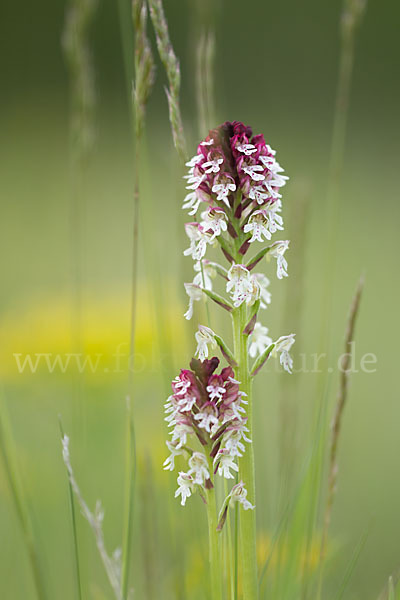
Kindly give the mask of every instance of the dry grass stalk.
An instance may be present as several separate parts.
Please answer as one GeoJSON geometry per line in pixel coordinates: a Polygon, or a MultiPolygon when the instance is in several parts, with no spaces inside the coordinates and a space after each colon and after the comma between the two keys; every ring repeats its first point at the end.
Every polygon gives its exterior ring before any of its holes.
{"type": "Polygon", "coordinates": [[[179,101],[180,83],[180,66],[171,43],[169,35],[168,26],[161,0],[148,0],[149,4],[151,17],[155,32],[159,54],[162,62],[165,68],[169,84],[166,90],[169,108],[169,115],[175,147],[180,157],[183,162],[187,160],[187,152],[179,101]]]}
{"type": "Polygon", "coordinates": [[[135,34],[135,81],[133,87],[133,106],[135,121],[135,130],[137,138],[140,138],[143,132],[146,106],[154,82],[155,74],[155,66],[150,44],[146,33],[148,15],[147,6],[144,0],[133,0],[132,5],[132,15],[135,34]]]}
{"type": "Polygon", "coordinates": [[[200,136],[205,136],[215,123],[214,76],[215,46],[215,34],[211,31],[207,32],[203,31],[199,38],[196,51],[196,89],[197,107],[199,126],[199,132],[200,136]]]}
{"type": "Polygon", "coordinates": [[[65,25],[62,38],[62,45],[69,70],[71,89],[71,132],[73,151],[73,157],[78,163],[85,160],[93,145],[94,135],[93,115],[95,102],[94,70],[88,40],[88,34],[93,18],[97,4],[97,0],[70,0],[65,19],[65,25]]]}
{"type": "Polygon", "coordinates": [[[82,515],[88,522],[93,532],[97,548],[116,600],[121,600],[122,596],[121,575],[121,552],[118,547],[110,557],[105,546],[103,527],[104,512],[101,505],[100,501],[97,501],[94,512],[91,511],[84,499],[75,477],[70,460],[69,445],[69,438],[65,434],[62,439],[62,445],[63,459],[67,470],[68,476],[71,486],[81,510],[82,515]]]}
{"type": "MultiPolygon", "coordinates": [[[[351,86],[355,56],[356,35],[366,9],[367,0],[344,0],[340,23],[341,48],[335,106],[327,189],[326,221],[327,225],[326,237],[325,278],[323,289],[321,336],[320,348],[327,348],[329,344],[330,332],[329,327],[332,305],[335,265],[337,253],[338,225],[342,207],[340,200],[342,193],[341,189],[343,169],[345,157],[345,148],[351,86]]],[[[317,395],[321,397],[321,389],[317,395]]]]}
{"type": "Polygon", "coordinates": [[[361,276],[350,309],[345,339],[345,352],[340,371],[340,382],[334,416],[332,423],[328,483],[328,494],[325,512],[324,523],[321,545],[321,560],[325,559],[327,537],[331,519],[332,508],[337,486],[338,461],[337,456],[338,444],[340,436],[342,419],[347,398],[350,378],[350,367],[352,344],[354,340],[355,325],[359,309],[360,302],[364,284],[364,276],[361,276]]]}

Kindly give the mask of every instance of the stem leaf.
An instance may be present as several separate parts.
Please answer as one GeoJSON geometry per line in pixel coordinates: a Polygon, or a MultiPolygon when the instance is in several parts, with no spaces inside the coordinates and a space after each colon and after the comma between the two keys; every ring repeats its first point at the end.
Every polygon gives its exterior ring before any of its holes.
{"type": "Polygon", "coordinates": [[[255,376],[266,362],[275,346],[275,343],[273,343],[262,353],[254,363],[250,373],[251,376],[255,376]]]}

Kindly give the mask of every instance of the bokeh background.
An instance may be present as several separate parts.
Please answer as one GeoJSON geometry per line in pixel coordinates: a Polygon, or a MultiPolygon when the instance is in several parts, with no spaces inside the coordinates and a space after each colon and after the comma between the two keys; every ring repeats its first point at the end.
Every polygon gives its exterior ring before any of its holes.
{"type": "MultiPolygon", "coordinates": [[[[340,186],[336,246],[336,269],[331,273],[332,301],[329,346],[319,349],[325,267],[327,179],[340,45],[339,26],[342,2],[222,0],[211,5],[193,0],[164,0],[171,36],[182,67],[182,107],[189,146],[194,153],[199,134],[196,110],[195,71],[196,40],[203,25],[213,25],[216,37],[215,82],[216,121],[240,119],[265,135],[291,179],[284,192],[286,235],[290,239],[302,214],[295,207],[307,209],[304,245],[293,245],[288,256],[291,282],[272,278],[273,304],[262,318],[275,338],[296,326],[298,353],[328,352],[331,372],[326,378],[328,423],[338,383],[336,360],[342,349],[347,312],[358,278],[365,270],[366,284],[357,326],[356,363],[340,443],[339,487],[334,509],[324,597],[334,599],[358,542],[367,530],[369,534],[344,596],[348,600],[376,599],[400,561],[400,532],[398,339],[399,335],[398,227],[400,214],[398,195],[400,71],[399,40],[400,4],[392,0],[370,1],[357,37],[343,175],[340,186]],[[376,354],[376,371],[368,374],[359,368],[362,355],[376,354]],[[301,294],[290,303],[291,285],[301,294]]],[[[0,373],[22,477],[40,546],[50,599],[71,599],[75,594],[66,478],[61,456],[58,414],[71,437],[71,452],[78,479],[90,506],[100,497],[106,510],[105,531],[110,549],[121,544],[124,464],[125,404],[128,382],[126,356],[117,366],[114,354],[126,351],[129,340],[134,168],[130,117],[117,3],[99,0],[91,34],[96,90],[96,141],[80,188],[79,243],[71,214],[72,194],[69,136],[69,79],[60,44],[66,7],[63,1],[34,3],[3,3],[1,9],[1,209],[0,373]],[[80,374],[74,367],[49,373],[43,364],[34,372],[19,373],[14,353],[72,353],[78,348],[92,357],[101,356],[98,369],[80,374]],[[78,255],[82,320],[77,327],[74,264],[78,255]]],[[[164,87],[166,74],[158,63],[156,84],[148,105],[146,142],[141,165],[140,262],[134,406],[138,467],[132,583],[139,598],[203,598],[201,587],[207,550],[204,514],[198,497],[183,509],[173,499],[174,477],[161,470],[166,432],[161,409],[172,378],[194,352],[193,330],[182,317],[186,303],[182,283],[192,277],[190,261],[182,259],[184,214],[179,210],[184,193],[181,168],[171,141],[164,87]]],[[[311,444],[315,414],[322,400],[318,395],[318,375],[309,371],[296,376],[293,385],[282,380],[287,376],[270,366],[257,381],[255,445],[257,462],[260,554],[267,553],[282,510],[282,472],[288,489],[294,489],[311,444]]],[[[14,600],[35,598],[25,547],[4,472],[0,471],[0,597],[14,600]]],[[[86,598],[109,598],[110,594],[88,526],[82,518],[78,523],[86,598]]],[[[228,322],[212,308],[212,324],[228,331],[228,322]]],[[[205,319],[201,307],[196,320],[205,319]]]]}

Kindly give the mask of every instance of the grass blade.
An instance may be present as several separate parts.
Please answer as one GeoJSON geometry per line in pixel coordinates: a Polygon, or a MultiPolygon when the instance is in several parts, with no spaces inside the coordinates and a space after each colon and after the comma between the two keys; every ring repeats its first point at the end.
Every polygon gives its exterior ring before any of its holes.
{"type": "MultiPolygon", "coordinates": [[[[77,534],[77,528],[75,508],[73,492],[69,476],[67,477],[68,481],[69,505],[71,514],[71,518],[73,539],[74,557],[75,571],[77,587],[77,596],[79,600],[82,600],[83,597],[82,592],[82,584],[80,570],[79,550],[77,534]]],[[[61,418],[59,415],[59,424],[61,439],[63,439],[65,434],[63,428],[61,418]]]]}
{"type": "Polygon", "coordinates": [[[125,459],[125,511],[123,537],[122,570],[122,597],[126,600],[129,596],[129,583],[130,561],[132,541],[133,517],[133,502],[136,479],[136,451],[135,436],[132,409],[130,397],[128,395],[126,406],[126,436],[125,459]]]}
{"type": "Polygon", "coordinates": [[[388,600],[395,600],[395,590],[393,580],[393,579],[390,575],[388,585],[388,600]]]}
{"type": "Polygon", "coordinates": [[[20,478],[15,449],[8,417],[3,399],[0,397],[0,453],[2,457],[8,482],[12,498],[23,535],[31,567],[37,598],[40,600],[47,600],[47,594],[42,573],[28,508],[25,498],[22,483],[20,478]]]}
{"type": "Polygon", "coordinates": [[[147,6],[144,0],[132,0],[132,21],[135,34],[134,62],[135,68],[135,78],[131,105],[135,128],[135,173],[133,197],[134,201],[132,253],[130,350],[130,355],[128,391],[126,406],[126,440],[125,463],[125,501],[123,539],[122,574],[122,596],[125,600],[129,595],[129,580],[131,547],[132,543],[133,501],[135,485],[136,463],[136,455],[134,425],[132,410],[133,376],[133,359],[135,351],[135,346],[137,306],[138,257],[140,200],[140,183],[139,176],[142,139],[145,123],[146,106],[154,81],[154,62],[147,34],[147,6]]]}
{"type": "Polygon", "coordinates": [[[347,588],[349,582],[357,564],[362,551],[369,535],[370,528],[370,526],[361,537],[355,549],[347,569],[344,576],[342,583],[334,600],[342,600],[342,599],[347,588]]]}

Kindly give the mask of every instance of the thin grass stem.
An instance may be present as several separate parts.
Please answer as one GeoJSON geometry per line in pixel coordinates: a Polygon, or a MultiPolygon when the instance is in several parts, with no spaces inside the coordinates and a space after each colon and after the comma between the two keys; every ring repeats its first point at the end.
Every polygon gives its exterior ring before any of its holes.
{"type": "MultiPolygon", "coordinates": [[[[327,416],[330,387],[330,379],[325,382],[325,387],[321,402],[317,403],[316,408],[317,408],[315,422],[313,429],[312,438],[314,440],[310,468],[310,490],[309,495],[311,499],[309,503],[306,538],[305,549],[305,556],[309,554],[313,538],[316,532],[320,508],[323,478],[322,477],[327,436],[325,426],[327,416]]],[[[302,600],[308,599],[309,585],[309,580],[305,561],[303,565],[302,574],[302,589],[301,596],[302,600]]]]}
{"type": "Polygon", "coordinates": [[[122,595],[123,600],[126,600],[129,596],[129,579],[130,571],[133,523],[133,502],[136,479],[136,450],[135,435],[131,399],[127,395],[126,402],[126,413],[125,456],[125,504],[124,515],[123,538],[122,561],[121,581],[122,595]]]}
{"type": "MultiPolygon", "coordinates": [[[[70,247],[71,263],[71,325],[72,343],[76,352],[82,352],[83,344],[83,292],[85,237],[85,192],[88,164],[92,154],[95,137],[95,128],[94,119],[96,103],[96,93],[94,79],[94,69],[89,37],[92,24],[96,14],[97,0],[68,0],[61,42],[69,76],[70,114],[69,136],[70,140],[70,247]]],[[[76,431],[85,432],[86,414],[86,406],[82,399],[82,378],[74,378],[75,398],[73,409],[76,431]]]]}
{"type": "Polygon", "coordinates": [[[13,502],[21,528],[28,557],[30,562],[36,594],[38,600],[47,600],[47,592],[40,564],[40,561],[31,521],[29,510],[19,473],[16,451],[12,436],[11,428],[3,399],[0,396],[0,450],[13,502]]]}
{"type": "Polygon", "coordinates": [[[339,70],[336,97],[328,177],[326,220],[328,227],[326,234],[327,241],[325,247],[326,252],[324,291],[321,327],[321,348],[326,348],[329,344],[330,332],[329,325],[332,306],[335,266],[338,239],[337,230],[341,208],[340,198],[341,194],[340,188],[342,180],[351,85],[355,55],[355,44],[357,31],[366,9],[367,0],[344,0],[340,23],[341,43],[339,70]]]}
{"type": "Polygon", "coordinates": [[[368,538],[369,532],[369,527],[363,534],[360,539],[354,551],[345,573],[342,583],[339,587],[337,595],[334,598],[334,600],[342,600],[347,587],[353,573],[360,557],[360,556],[368,538]]]}
{"type": "MultiPolygon", "coordinates": [[[[77,528],[75,508],[74,498],[73,491],[69,477],[68,478],[69,505],[70,509],[73,539],[74,559],[75,573],[76,577],[77,593],[78,600],[82,600],[83,596],[80,568],[79,548],[77,532],[77,528]]],[[[59,415],[59,424],[61,436],[62,440],[64,437],[64,432],[61,419],[59,415]]]]}
{"type": "Polygon", "coordinates": [[[168,87],[166,91],[169,109],[169,116],[172,132],[175,147],[182,162],[186,162],[187,158],[187,152],[179,99],[180,87],[180,66],[172,45],[169,34],[168,25],[161,0],[148,0],[151,18],[154,28],[156,36],[158,52],[165,69],[168,81],[168,87]]]}
{"type": "MultiPolygon", "coordinates": [[[[152,87],[154,79],[154,62],[147,35],[147,7],[144,0],[132,0],[132,20],[135,33],[135,82],[132,95],[132,112],[135,129],[135,162],[133,200],[132,264],[131,287],[130,357],[129,362],[128,393],[126,401],[126,437],[125,460],[125,502],[123,536],[122,580],[122,597],[126,600],[129,594],[129,582],[133,521],[133,503],[136,473],[136,453],[135,434],[133,416],[133,380],[137,313],[138,259],[140,202],[140,164],[142,139],[145,123],[146,106],[152,87]]],[[[125,61],[129,72],[130,60],[128,56],[125,61]]],[[[124,48],[129,48],[128,40],[124,41],[124,48]]],[[[122,32],[124,36],[129,35],[123,26],[122,32]]]]}
{"type": "Polygon", "coordinates": [[[122,600],[121,575],[121,557],[120,548],[116,549],[112,555],[109,555],[106,548],[103,529],[104,512],[99,501],[96,504],[94,512],[90,510],[82,494],[74,474],[70,458],[69,445],[69,439],[67,435],[61,437],[63,458],[72,490],[78,502],[83,516],[87,521],[91,527],[102,563],[112,589],[116,600],[122,600]]]}
{"type": "Polygon", "coordinates": [[[326,555],[326,547],[334,499],[336,494],[338,467],[338,444],[340,436],[343,414],[347,399],[350,376],[350,365],[352,345],[354,341],[355,330],[355,326],[359,310],[361,297],[364,285],[364,276],[361,276],[357,286],[356,292],[351,304],[347,325],[345,339],[345,351],[343,363],[340,370],[340,379],[335,411],[331,428],[331,437],[329,458],[328,481],[328,492],[325,509],[324,521],[321,541],[320,556],[319,593],[319,597],[321,597],[322,591],[322,582],[324,566],[326,555]]]}

